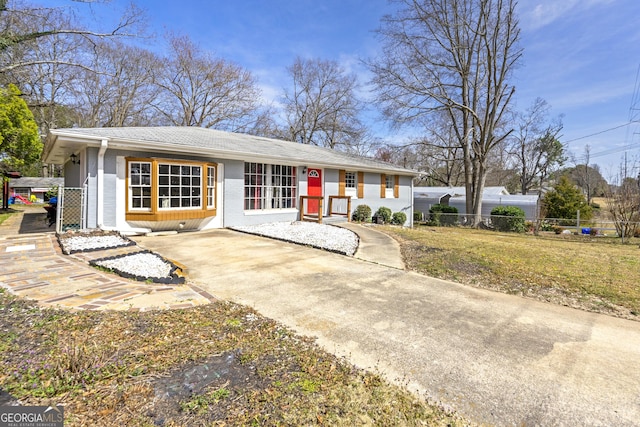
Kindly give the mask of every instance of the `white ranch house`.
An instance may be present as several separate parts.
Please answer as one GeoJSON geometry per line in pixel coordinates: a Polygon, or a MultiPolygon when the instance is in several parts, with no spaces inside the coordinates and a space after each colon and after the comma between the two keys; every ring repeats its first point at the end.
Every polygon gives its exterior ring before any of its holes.
{"type": "Polygon", "coordinates": [[[120,128],[82,128],[54,129],[49,132],[43,154],[44,163],[64,165],[64,184],[66,189],[75,188],[80,192],[74,207],[66,206],[68,197],[62,201],[66,222],[72,215],[78,218],[72,222],[77,228],[99,228],[124,232],[143,232],[167,230],[196,230],[305,219],[324,221],[336,217],[347,217],[359,204],[366,204],[375,212],[381,205],[407,214],[407,225],[413,225],[413,180],[417,172],[374,160],[314,146],[248,135],[194,127],[124,127],[120,128]]]}

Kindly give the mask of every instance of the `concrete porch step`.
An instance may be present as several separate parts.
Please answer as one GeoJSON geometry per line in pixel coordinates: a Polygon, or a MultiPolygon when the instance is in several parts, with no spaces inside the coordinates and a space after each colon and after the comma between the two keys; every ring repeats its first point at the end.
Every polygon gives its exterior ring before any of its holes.
{"type": "Polygon", "coordinates": [[[322,219],[322,223],[326,224],[347,223],[349,219],[345,216],[329,216],[327,217],[323,217],[322,219]]]}

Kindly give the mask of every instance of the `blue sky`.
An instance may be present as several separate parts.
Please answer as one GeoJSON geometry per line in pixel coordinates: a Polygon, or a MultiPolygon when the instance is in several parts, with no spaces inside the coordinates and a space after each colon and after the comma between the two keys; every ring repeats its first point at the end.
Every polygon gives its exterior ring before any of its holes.
{"type": "MultiPolygon", "coordinates": [[[[640,101],[637,106],[638,111],[631,111],[632,100],[637,94],[637,77],[640,64],[640,0],[520,0],[518,7],[524,52],[522,65],[514,74],[517,108],[523,110],[537,97],[545,99],[552,107],[552,115],[564,114],[564,127],[562,139],[580,163],[587,143],[591,148],[591,163],[599,164],[606,179],[615,175],[625,152],[630,163],[640,161],[640,128],[637,124],[625,126],[631,119],[640,120],[640,101]],[[616,127],[620,129],[600,133],[616,127]]],[[[251,71],[258,80],[266,101],[277,101],[284,86],[288,84],[286,69],[296,56],[335,60],[347,69],[360,74],[364,83],[369,79],[360,59],[374,57],[380,45],[373,32],[379,25],[382,16],[395,8],[384,0],[198,0],[167,1],[159,0],[133,0],[137,5],[146,11],[150,31],[160,36],[167,30],[188,35],[202,47],[251,71]]],[[[83,15],[92,10],[94,19],[101,21],[113,17],[128,4],[128,0],[112,0],[110,4],[88,6],[64,0],[48,0],[47,4],[73,6],[83,15]]],[[[401,142],[408,135],[393,133],[380,124],[379,117],[373,117],[376,135],[390,142],[401,142]]]]}

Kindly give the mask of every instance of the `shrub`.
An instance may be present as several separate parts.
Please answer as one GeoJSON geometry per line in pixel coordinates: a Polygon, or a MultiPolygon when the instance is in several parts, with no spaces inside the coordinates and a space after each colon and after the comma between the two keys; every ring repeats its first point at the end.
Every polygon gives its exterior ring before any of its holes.
{"type": "Polygon", "coordinates": [[[396,212],[392,214],[391,223],[397,225],[402,225],[406,222],[407,218],[406,214],[403,212],[396,212]]]}
{"type": "MultiPolygon", "coordinates": [[[[545,194],[541,201],[546,210],[545,218],[554,218],[568,220],[561,223],[563,225],[570,225],[570,221],[577,219],[577,212],[580,211],[580,218],[583,220],[590,220],[593,216],[593,208],[589,205],[581,190],[570,181],[568,177],[563,175],[555,186],[545,194]]],[[[574,220],[571,225],[576,225],[574,220]]]]}
{"type": "Polygon", "coordinates": [[[458,211],[457,207],[446,205],[436,204],[431,207],[429,211],[430,215],[430,221],[433,225],[438,226],[451,226],[456,224],[458,217],[457,215],[458,211]]]}
{"type": "Polygon", "coordinates": [[[517,232],[521,233],[525,231],[525,213],[521,208],[514,206],[499,206],[491,210],[491,222],[498,231],[517,232]]]}
{"type": "Polygon", "coordinates": [[[383,223],[388,223],[391,221],[392,213],[391,209],[388,208],[383,206],[379,208],[376,212],[374,216],[382,219],[383,223]]]}
{"type": "Polygon", "coordinates": [[[361,204],[363,205],[358,205],[355,209],[352,215],[352,220],[358,222],[370,222],[371,220],[371,208],[367,205],[361,204]]]}
{"type": "Polygon", "coordinates": [[[556,226],[548,221],[544,220],[545,221],[541,221],[540,226],[540,231],[555,231],[554,228],[556,226]]]}
{"type": "Polygon", "coordinates": [[[423,213],[418,211],[414,211],[413,217],[415,222],[422,221],[423,221],[423,213]]]}

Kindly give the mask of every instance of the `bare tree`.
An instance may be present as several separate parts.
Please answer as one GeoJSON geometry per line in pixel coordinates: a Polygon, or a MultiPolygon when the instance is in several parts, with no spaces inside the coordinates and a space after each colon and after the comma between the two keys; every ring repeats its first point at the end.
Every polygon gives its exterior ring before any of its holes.
{"type": "MultiPolygon", "coordinates": [[[[586,197],[589,204],[594,196],[601,196],[608,192],[608,187],[607,182],[602,175],[598,164],[590,164],[590,159],[591,147],[587,144],[584,149],[584,155],[580,160],[574,156],[572,158],[575,166],[567,170],[568,174],[578,187],[582,190],[586,197]]],[[[620,181],[618,176],[613,178],[620,181]]],[[[621,168],[621,173],[625,172],[621,168]]]]}
{"type": "MultiPolygon", "coordinates": [[[[28,54],[16,55],[16,52],[28,53],[34,45],[50,37],[63,35],[78,42],[85,40],[93,42],[101,39],[134,35],[142,19],[142,12],[132,5],[123,15],[119,22],[111,29],[104,31],[99,31],[88,29],[73,21],[63,8],[30,6],[17,1],[5,0],[0,0],[0,75],[16,69],[51,62],[51,58],[42,58],[28,54]]],[[[81,68],[86,66],[81,61],[74,59],[55,59],[56,63],[76,66],[81,68]]],[[[93,3],[98,1],[84,0],[80,3],[93,3]]]]}
{"type": "Polygon", "coordinates": [[[214,56],[208,52],[201,50],[187,36],[169,38],[170,52],[163,69],[155,82],[162,92],[159,102],[155,104],[156,109],[170,124],[180,126],[195,126],[233,131],[242,131],[256,124],[259,114],[259,106],[260,92],[254,79],[250,72],[234,64],[214,56]]]}
{"type": "MultiPolygon", "coordinates": [[[[32,111],[39,126],[40,135],[44,135],[51,128],[57,127],[61,119],[67,124],[66,120],[60,117],[60,106],[70,103],[70,90],[77,76],[77,69],[71,65],[75,58],[82,56],[86,46],[83,40],[74,40],[64,34],[55,33],[36,41],[26,40],[0,51],[0,57],[3,65],[16,64],[29,64],[15,67],[7,67],[4,72],[0,72],[0,79],[4,85],[13,82],[21,88],[24,98],[32,111]]],[[[3,34],[19,32],[44,32],[53,25],[48,20],[54,20],[57,27],[71,27],[70,18],[60,10],[54,9],[42,16],[35,14],[18,14],[0,15],[5,26],[0,32],[3,34]]]]}
{"type": "Polygon", "coordinates": [[[519,171],[521,194],[527,194],[532,187],[536,185],[540,191],[545,180],[554,169],[562,165],[566,159],[562,143],[558,140],[559,134],[563,127],[561,116],[549,121],[550,105],[544,100],[538,97],[525,112],[515,114],[514,120],[516,128],[510,139],[510,152],[513,157],[515,169],[519,171]]]}
{"type": "Polygon", "coordinates": [[[79,120],[80,126],[95,127],[143,126],[158,124],[154,116],[158,113],[151,106],[159,94],[159,90],[153,83],[155,79],[155,73],[161,66],[161,61],[154,53],[138,47],[128,46],[118,42],[99,43],[96,48],[99,53],[91,66],[92,70],[84,70],[82,77],[75,86],[76,110],[81,112],[82,116],[79,120]]]}
{"type": "Polygon", "coordinates": [[[421,170],[426,172],[425,180],[431,184],[436,183],[448,186],[457,186],[464,182],[464,160],[462,154],[462,149],[459,144],[456,137],[456,132],[452,124],[447,115],[442,113],[437,115],[432,115],[428,123],[424,126],[429,136],[421,140],[419,149],[422,155],[423,162],[421,166],[421,170]]]}
{"type": "MultiPolygon", "coordinates": [[[[91,61],[97,54],[97,46],[106,40],[131,35],[135,32],[142,20],[139,10],[132,6],[114,27],[105,31],[88,29],[76,21],[71,10],[63,7],[49,7],[33,6],[17,1],[0,0],[0,84],[14,83],[20,87],[29,106],[34,114],[42,135],[46,134],[48,129],[75,124],[72,108],[75,103],[73,89],[77,87],[84,72],[99,72],[92,65],[91,61]]],[[[80,3],[93,3],[99,1],[85,0],[80,3]]]]}
{"type": "Polygon", "coordinates": [[[625,175],[629,172],[628,166],[625,161],[625,165],[621,166],[618,179],[619,185],[611,185],[606,193],[606,197],[608,210],[615,225],[616,231],[623,241],[637,234],[640,229],[640,174],[635,178],[631,178],[625,175]]]}
{"type": "Polygon", "coordinates": [[[288,68],[292,81],[292,89],[285,92],[284,101],[290,140],[302,143],[341,149],[347,151],[352,147],[358,147],[365,140],[366,130],[359,118],[363,108],[362,103],[356,98],[357,80],[355,74],[349,74],[334,61],[296,59],[294,64],[288,68]]]}
{"type": "Polygon", "coordinates": [[[516,0],[397,0],[401,8],[392,16],[385,16],[379,33],[383,41],[383,54],[381,58],[370,63],[378,96],[386,116],[397,126],[424,123],[425,117],[443,113],[447,115],[455,132],[456,141],[461,149],[464,163],[467,211],[473,214],[476,225],[480,220],[482,195],[488,170],[488,159],[492,149],[508,137],[510,131],[504,129],[505,115],[515,90],[508,81],[522,54],[518,46],[519,32],[515,11],[516,0]]]}
{"type": "Polygon", "coordinates": [[[486,181],[486,186],[505,186],[510,193],[515,193],[520,191],[520,183],[517,175],[513,167],[512,157],[509,151],[508,140],[503,140],[500,144],[496,145],[489,155],[487,160],[488,170],[486,181]]]}

